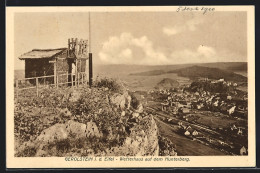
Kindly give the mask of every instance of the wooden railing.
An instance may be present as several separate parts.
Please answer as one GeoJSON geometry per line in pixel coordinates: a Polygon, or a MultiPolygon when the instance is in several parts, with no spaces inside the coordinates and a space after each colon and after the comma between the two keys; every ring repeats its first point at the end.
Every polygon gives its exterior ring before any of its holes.
{"type": "Polygon", "coordinates": [[[17,99],[20,91],[28,89],[36,89],[36,95],[39,96],[39,91],[41,88],[45,88],[46,86],[50,87],[50,86],[58,88],[65,85],[66,86],[77,87],[81,85],[88,84],[88,78],[85,72],[78,72],[77,75],[69,73],[65,73],[57,75],[56,74],[56,79],[54,75],[44,76],[34,77],[21,79],[17,79],[15,82],[15,91],[17,99]]]}

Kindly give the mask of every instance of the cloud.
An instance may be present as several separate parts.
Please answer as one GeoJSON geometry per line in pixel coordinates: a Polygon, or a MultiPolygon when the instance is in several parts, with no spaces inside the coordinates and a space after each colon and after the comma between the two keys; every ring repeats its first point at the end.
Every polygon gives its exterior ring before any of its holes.
{"type": "Polygon", "coordinates": [[[205,57],[212,57],[216,55],[216,52],[214,48],[206,46],[201,45],[201,46],[198,47],[197,52],[199,54],[204,56],[205,57]]]}
{"type": "Polygon", "coordinates": [[[201,24],[202,22],[203,24],[203,20],[200,18],[195,18],[191,20],[189,20],[186,22],[182,24],[177,24],[173,26],[163,27],[162,31],[164,31],[162,32],[168,36],[176,35],[177,34],[182,32],[191,31],[195,31],[197,29],[197,25],[201,24]]]}
{"type": "Polygon", "coordinates": [[[160,64],[165,64],[169,63],[167,58],[166,57],[163,52],[160,51],[155,48],[152,41],[150,40],[145,36],[138,38],[133,37],[130,33],[123,33],[119,36],[115,36],[111,37],[105,42],[104,41],[102,49],[99,53],[99,57],[101,61],[105,63],[118,64],[143,64],[147,65],[160,64]]]}
{"type": "Polygon", "coordinates": [[[174,35],[178,33],[179,33],[179,29],[176,27],[164,27],[163,29],[163,33],[169,36],[174,35]]]}
{"type": "Polygon", "coordinates": [[[174,50],[170,52],[162,51],[155,46],[151,40],[149,40],[147,36],[135,37],[130,33],[123,33],[118,36],[109,37],[109,39],[103,43],[103,47],[99,53],[99,57],[102,63],[109,64],[126,64],[149,65],[161,65],[174,64],[197,63],[217,62],[238,61],[242,61],[243,57],[237,55],[237,53],[226,50],[217,50],[211,46],[205,45],[200,45],[195,49],[190,49],[188,48],[180,50],[174,50]]]}
{"type": "Polygon", "coordinates": [[[175,62],[176,64],[193,63],[197,63],[214,62],[219,61],[219,59],[214,48],[207,46],[200,45],[196,50],[185,49],[183,50],[173,51],[170,56],[170,60],[171,62],[175,62]]]}

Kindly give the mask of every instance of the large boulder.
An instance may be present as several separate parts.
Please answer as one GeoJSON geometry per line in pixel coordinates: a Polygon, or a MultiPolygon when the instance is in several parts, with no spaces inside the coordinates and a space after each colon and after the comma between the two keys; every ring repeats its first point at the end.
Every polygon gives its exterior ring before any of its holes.
{"type": "Polygon", "coordinates": [[[113,95],[110,99],[111,103],[122,109],[124,109],[126,104],[125,97],[122,95],[117,93],[113,95]]]}
{"type": "Polygon", "coordinates": [[[52,145],[52,148],[55,148],[57,143],[62,141],[66,141],[68,139],[74,139],[72,140],[83,139],[88,140],[88,138],[95,137],[99,138],[102,137],[102,133],[100,133],[98,128],[96,124],[95,123],[91,121],[86,124],[81,123],[73,121],[74,120],[69,120],[69,121],[63,124],[58,123],[42,131],[40,135],[37,137],[35,141],[30,141],[25,143],[19,147],[19,151],[25,150],[27,147],[33,148],[37,151],[36,152],[35,156],[45,156],[49,154],[44,150],[50,145],[52,145]]]}
{"type": "Polygon", "coordinates": [[[131,96],[127,93],[129,92],[124,92],[124,94],[121,94],[117,93],[111,96],[110,100],[112,104],[113,104],[122,109],[126,109],[125,108],[129,109],[131,104],[131,96]]]}
{"type": "Polygon", "coordinates": [[[86,128],[85,133],[86,131],[86,137],[99,137],[97,138],[102,137],[102,133],[98,131],[100,130],[98,128],[97,126],[94,122],[90,121],[91,122],[87,122],[86,128]]]}
{"type": "Polygon", "coordinates": [[[65,124],[60,124],[58,123],[42,131],[40,135],[36,138],[36,143],[46,144],[53,143],[57,141],[63,140],[68,138],[68,132],[65,124]]]}
{"type": "Polygon", "coordinates": [[[111,149],[107,149],[106,152],[106,156],[157,156],[159,155],[158,134],[158,129],[156,124],[155,121],[152,116],[145,116],[141,121],[139,125],[134,126],[131,130],[130,136],[126,138],[122,146],[116,147],[112,147],[111,149]]]}
{"type": "Polygon", "coordinates": [[[70,134],[74,136],[76,136],[76,138],[82,138],[86,137],[86,133],[87,135],[86,131],[87,127],[86,124],[81,123],[71,120],[69,120],[69,121],[65,123],[66,127],[66,129],[69,133],[70,134]]]}

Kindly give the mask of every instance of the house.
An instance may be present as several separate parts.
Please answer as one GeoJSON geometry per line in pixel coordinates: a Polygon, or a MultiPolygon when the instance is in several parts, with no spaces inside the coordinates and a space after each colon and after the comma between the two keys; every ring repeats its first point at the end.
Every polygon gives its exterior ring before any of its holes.
{"type": "Polygon", "coordinates": [[[167,99],[166,102],[165,100],[162,104],[161,102],[161,109],[162,111],[166,111],[169,106],[169,103],[167,99]]]}
{"type": "Polygon", "coordinates": [[[237,129],[236,125],[234,124],[231,128],[232,131],[237,129]]]}
{"type": "Polygon", "coordinates": [[[240,128],[239,128],[237,133],[238,135],[242,135],[243,133],[242,129],[240,128]]]}
{"type": "Polygon", "coordinates": [[[240,150],[240,155],[243,155],[247,153],[247,151],[245,147],[243,146],[240,150]]]}
{"type": "Polygon", "coordinates": [[[220,140],[217,141],[222,145],[223,145],[225,144],[226,143],[220,140]]]}
{"type": "Polygon", "coordinates": [[[198,96],[200,95],[199,92],[195,92],[195,95],[198,96]]]}
{"type": "Polygon", "coordinates": [[[186,130],[192,129],[191,126],[187,126],[189,127],[186,127],[186,130]]]}
{"type": "Polygon", "coordinates": [[[190,133],[187,129],[184,134],[185,136],[189,136],[190,134],[190,133]]]}
{"type": "Polygon", "coordinates": [[[190,111],[190,109],[183,107],[182,109],[181,107],[181,112],[184,113],[189,113],[190,111]]]}
{"type": "Polygon", "coordinates": [[[216,108],[218,106],[219,100],[218,100],[214,102],[213,104],[216,108]]]}
{"type": "Polygon", "coordinates": [[[236,106],[235,106],[231,107],[231,108],[227,110],[229,114],[230,115],[234,113],[236,106]]]}
{"type": "Polygon", "coordinates": [[[179,121],[178,124],[180,126],[182,126],[183,125],[181,121],[179,121]]]}
{"type": "Polygon", "coordinates": [[[192,133],[193,136],[197,136],[198,134],[198,133],[195,129],[192,133]]]}
{"type": "Polygon", "coordinates": [[[233,97],[228,95],[227,98],[227,100],[231,100],[232,98],[233,97]]]}
{"type": "Polygon", "coordinates": [[[203,105],[205,104],[201,103],[197,105],[197,109],[201,109],[201,108],[205,106],[203,105]]]}
{"type": "MultiPolygon", "coordinates": [[[[88,58],[88,45],[87,40],[80,40],[76,39],[68,39],[68,48],[48,49],[34,49],[20,56],[19,59],[25,61],[25,78],[31,78],[45,76],[52,76],[54,77],[49,77],[43,80],[39,80],[40,83],[47,82],[52,84],[56,84],[57,76],[63,75],[59,80],[59,82],[64,82],[71,81],[71,76],[67,74],[75,74],[76,79],[79,73],[86,72],[86,62],[88,58]]],[[[35,79],[30,79],[29,82],[35,84],[35,79]]]]}

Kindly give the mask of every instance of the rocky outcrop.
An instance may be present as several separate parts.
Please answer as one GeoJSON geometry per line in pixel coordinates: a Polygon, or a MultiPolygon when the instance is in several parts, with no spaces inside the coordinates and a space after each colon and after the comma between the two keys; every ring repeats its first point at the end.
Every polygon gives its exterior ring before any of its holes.
{"type": "MultiPolygon", "coordinates": [[[[63,108],[58,110],[61,121],[45,129],[33,140],[23,143],[18,150],[21,154],[20,155],[43,157],[41,156],[65,156],[69,155],[78,156],[140,156],[159,156],[158,129],[152,115],[147,115],[142,104],[138,103],[135,109],[132,105],[132,97],[126,92],[123,94],[113,94],[111,97],[106,90],[107,97],[102,97],[102,105],[94,108],[94,106],[101,102],[98,98],[90,94],[94,103],[92,107],[96,110],[92,115],[81,114],[81,118],[77,119],[77,115],[72,110],[74,109],[63,108]],[[109,120],[117,122],[110,124],[102,121],[111,121],[109,120]]],[[[77,104],[80,98],[90,98],[85,96],[81,96],[79,91],[75,91],[68,97],[70,101],[77,104]]],[[[89,102],[82,102],[85,104],[89,102]]]]}
{"type": "Polygon", "coordinates": [[[47,152],[43,149],[50,145],[54,145],[61,141],[67,140],[69,138],[73,138],[73,140],[82,139],[88,140],[86,139],[95,137],[99,138],[103,136],[102,135],[101,131],[100,133],[95,123],[90,121],[91,122],[87,122],[87,124],[80,123],[72,120],[69,120],[69,121],[63,124],[58,123],[42,131],[40,135],[37,137],[35,141],[30,141],[26,142],[22,145],[20,147],[18,150],[21,151],[25,150],[28,147],[33,148],[37,151],[36,152],[35,156],[46,156],[47,152]]]}
{"type": "Polygon", "coordinates": [[[131,105],[131,97],[128,93],[128,92],[123,93],[125,94],[121,94],[117,93],[111,96],[110,101],[111,103],[115,105],[119,108],[123,109],[127,108],[125,109],[129,109],[131,105]]]}
{"type": "Polygon", "coordinates": [[[114,147],[110,149],[107,150],[106,155],[109,156],[157,156],[159,155],[158,134],[158,129],[156,124],[155,121],[152,116],[145,116],[140,122],[140,124],[138,124],[132,128],[129,137],[126,138],[123,145],[118,147],[114,147]]]}

